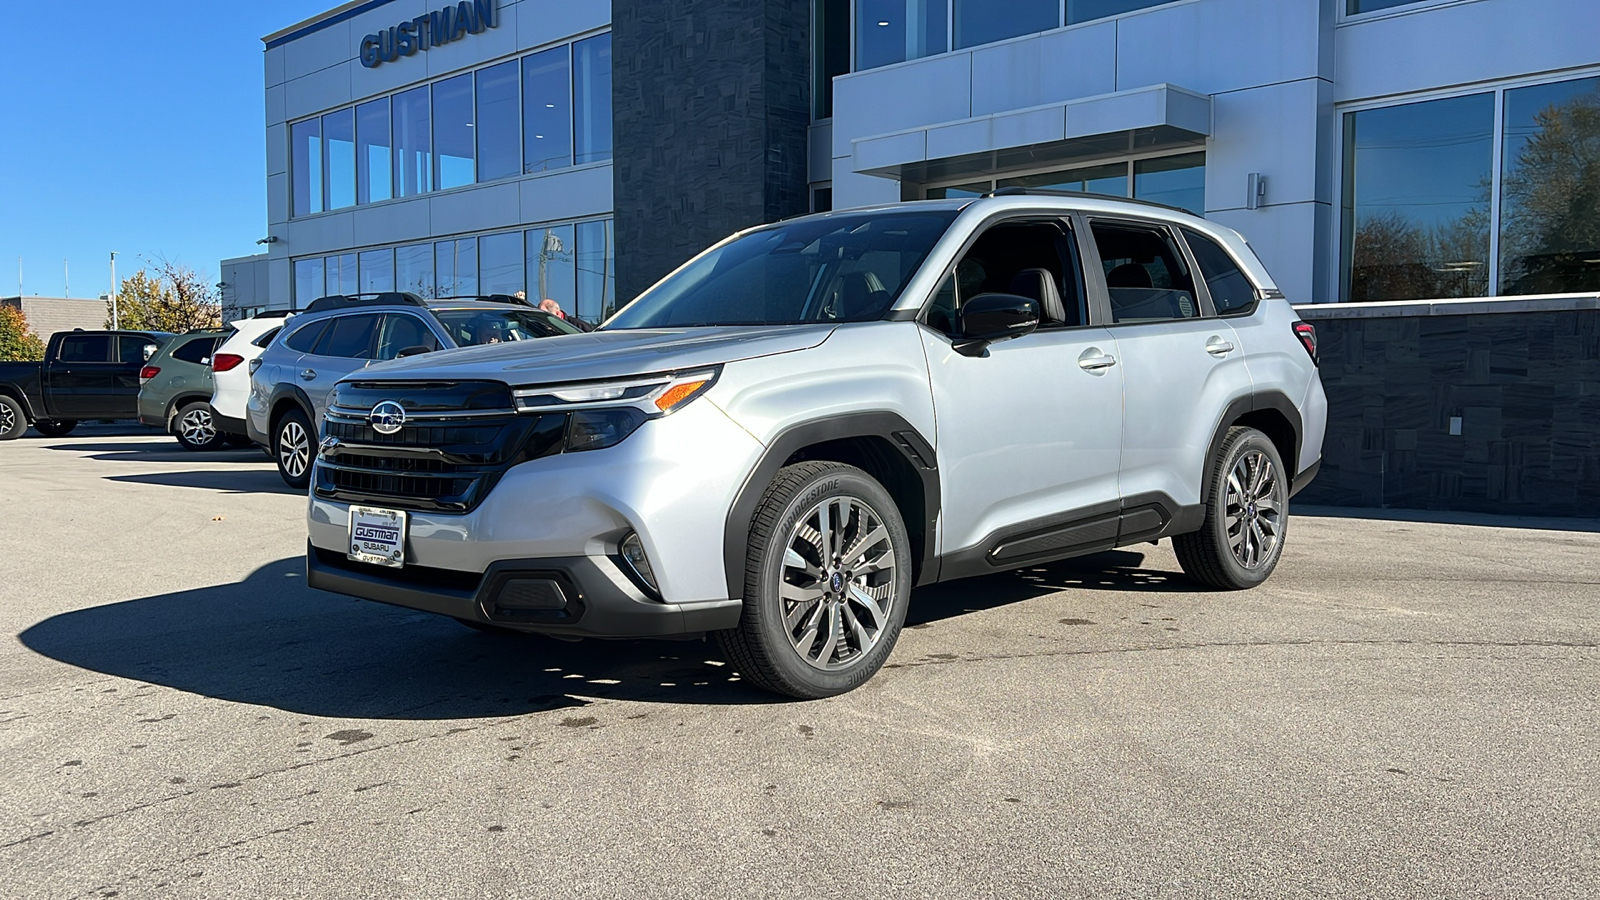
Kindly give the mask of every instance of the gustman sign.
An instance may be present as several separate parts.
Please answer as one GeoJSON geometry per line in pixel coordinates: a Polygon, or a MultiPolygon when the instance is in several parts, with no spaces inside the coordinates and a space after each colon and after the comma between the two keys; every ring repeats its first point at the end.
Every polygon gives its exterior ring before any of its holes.
{"type": "Polygon", "coordinates": [[[497,0],[463,0],[458,3],[447,5],[440,9],[365,36],[361,42],[360,57],[363,66],[370,68],[444,44],[498,25],[497,0]]]}

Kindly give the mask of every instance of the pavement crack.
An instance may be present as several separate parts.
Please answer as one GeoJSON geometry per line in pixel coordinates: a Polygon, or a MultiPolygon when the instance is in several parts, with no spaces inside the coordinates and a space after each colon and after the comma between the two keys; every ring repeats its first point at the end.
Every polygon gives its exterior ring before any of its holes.
{"type": "Polygon", "coordinates": [[[0,845],[0,850],[8,849],[14,847],[54,834],[55,830],[49,830],[37,833],[12,841],[0,845]]]}

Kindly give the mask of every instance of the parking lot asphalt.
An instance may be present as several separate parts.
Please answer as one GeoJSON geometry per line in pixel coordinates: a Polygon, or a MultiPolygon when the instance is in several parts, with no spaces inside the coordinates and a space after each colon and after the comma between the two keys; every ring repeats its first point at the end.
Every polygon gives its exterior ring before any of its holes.
{"type": "Polygon", "coordinates": [[[303,586],[304,499],[286,490],[258,450],[189,454],[168,437],[105,427],[0,444],[0,886],[0,897],[61,897],[1572,897],[1600,895],[1600,537],[1591,521],[1554,530],[1351,517],[1294,517],[1283,562],[1266,586],[1243,594],[1200,591],[1183,578],[1167,543],[919,590],[889,667],[859,691],[820,702],[787,702],[745,686],[709,642],[576,642],[483,635],[436,617],[313,591],[303,586]]]}

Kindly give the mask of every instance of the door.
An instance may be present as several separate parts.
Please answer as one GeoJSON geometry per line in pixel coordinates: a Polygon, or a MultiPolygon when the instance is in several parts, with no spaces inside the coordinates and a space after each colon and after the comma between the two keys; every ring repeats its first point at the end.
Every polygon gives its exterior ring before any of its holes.
{"type": "Polygon", "coordinates": [[[924,314],[922,331],[935,407],[937,453],[941,472],[942,556],[962,574],[1027,558],[1058,554],[1081,540],[1095,540],[1097,532],[1061,535],[1061,525],[1088,519],[1114,521],[1117,510],[1118,443],[1122,429],[1122,370],[1114,361],[1112,337],[1105,328],[1088,325],[1081,265],[1066,221],[1003,221],[987,229],[963,256],[924,314]],[[1026,336],[989,345],[980,356],[966,356],[954,350],[962,304],[978,293],[1018,293],[1040,301],[1044,314],[1039,328],[1026,336]]]}
{"type": "MultiPolygon", "coordinates": [[[[45,372],[47,407],[51,418],[61,419],[110,418],[107,407],[115,406],[115,390],[119,366],[113,354],[113,336],[105,333],[73,332],[62,336],[45,372]]],[[[123,417],[132,417],[137,409],[130,408],[123,417]]]]}
{"type": "Polygon", "coordinates": [[[1124,408],[1119,485],[1127,511],[1158,504],[1168,517],[1200,504],[1206,458],[1218,419],[1232,399],[1249,394],[1252,385],[1235,330],[1204,305],[1194,285],[1193,274],[1169,227],[1159,223],[1091,218],[1092,248],[1098,258],[1093,288],[1101,293],[1124,379],[1124,408]]]}
{"type": "Polygon", "coordinates": [[[296,364],[294,382],[302,388],[313,404],[313,425],[319,429],[329,393],[340,379],[366,365],[372,360],[377,327],[382,315],[378,313],[360,313],[340,316],[331,320],[311,351],[302,355],[296,364]]]}

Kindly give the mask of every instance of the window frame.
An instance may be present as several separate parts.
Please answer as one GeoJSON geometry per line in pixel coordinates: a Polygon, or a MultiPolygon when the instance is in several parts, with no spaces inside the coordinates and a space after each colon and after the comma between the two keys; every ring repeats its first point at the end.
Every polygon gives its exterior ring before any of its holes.
{"type": "Polygon", "coordinates": [[[1179,225],[1176,230],[1183,243],[1183,250],[1187,257],[1192,270],[1200,276],[1195,283],[1197,293],[1204,291],[1203,308],[1212,310],[1212,317],[1224,319],[1249,317],[1258,310],[1265,295],[1263,288],[1256,283],[1238,257],[1222,242],[1190,227],[1179,225]],[[1235,266],[1239,273],[1251,287],[1253,300],[1248,305],[1234,310],[1222,311],[1218,309],[1203,267],[1189,240],[1191,234],[1208,241],[1222,252],[1235,266]]]}
{"type": "Polygon", "coordinates": [[[1098,296],[1096,300],[1101,306],[1104,328],[1117,329],[1147,326],[1159,326],[1218,318],[1198,266],[1181,235],[1181,228],[1170,222],[1131,215],[1092,213],[1078,213],[1085,223],[1079,242],[1088,244],[1082,250],[1092,254],[1092,267],[1086,260],[1085,267],[1096,274],[1085,276],[1098,296]],[[1114,226],[1144,228],[1164,233],[1186,267],[1197,307],[1197,315],[1190,317],[1131,322],[1117,322],[1110,301],[1103,260],[1093,236],[1092,227],[1096,223],[1106,223],[1114,226]]]}

